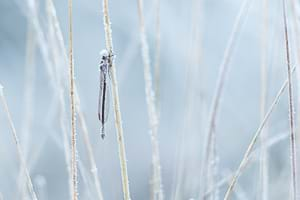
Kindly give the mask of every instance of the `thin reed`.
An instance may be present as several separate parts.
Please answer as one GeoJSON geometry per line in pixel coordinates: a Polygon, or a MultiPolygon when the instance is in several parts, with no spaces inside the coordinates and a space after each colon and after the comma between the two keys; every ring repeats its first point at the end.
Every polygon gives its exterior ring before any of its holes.
{"type": "Polygon", "coordinates": [[[77,200],[78,198],[78,185],[77,158],[77,141],[76,136],[77,138],[76,129],[76,108],[75,103],[74,84],[75,86],[74,75],[73,54],[73,26],[72,5],[72,0],[68,0],[69,21],[69,62],[70,94],[71,118],[71,164],[72,186],[72,198],[73,200],[77,200]]]}
{"type": "Polygon", "coordinates": [[[152,164],[153,168],[152,183],[152,191],[151,195],[154,200],[163,200],[164,198],[163,190],[162,185],[161,170],[158,139],[157,137],[158,127],[159,122],[158,121],[158,116],[155,97],[155,93],[153,90],[152,81],[152,77],[150,68],[150,64],[149,47],[147,41],[144,21],[143,6],[143,0],[138,0],[137,3],[138,7],[139,25],[140,31],[141,49],[144,68],[145,90],[147,107],[148,111],[148,116],[150,129],[150,133],[152,148],[152,164]]]}
{"type": "MultiPolygon", "coordinates": [[[[116,128],[117,132],[117,139],[119,151],[119,155],[121,170],[122,180],[123,192],[123,196],[124,200],[130,200],[129,180],[128,179],[127,165],[124,137],[122,125],[122,120],[120,106],[119,95],[117,79],[116,74],[116,68],[115,64],[112,60],[110,63],[112,63],[111,69],[112,91],[114,109],[115,123],[116,128]]],[[[103,21],[104,25],[105,35],[106,48],[109,53],[113,53],[113,44],[112,37],[111,24],[109,15],[108,4],[108,0],[103,0],[103,21]]]]}
{"type": "Polygon", "coordinates": [[[286,58],[287,66],[288,82],[288,86],[289,106],[289,115],[290,135],[290,147],[291,163],[291,167],[292,187],[292,199],[296,200],[297,198],[298,191],[297,184],[297,179],[298,173],[297,175],[296,144],[294,118],[294,109],[293,90],[292,75],[291,68],[289,40],[288,33],[287,21],[286,8],[286,1],[282,0],[283,4],[283,10],[284,28],[285,42],[286,58]]]}

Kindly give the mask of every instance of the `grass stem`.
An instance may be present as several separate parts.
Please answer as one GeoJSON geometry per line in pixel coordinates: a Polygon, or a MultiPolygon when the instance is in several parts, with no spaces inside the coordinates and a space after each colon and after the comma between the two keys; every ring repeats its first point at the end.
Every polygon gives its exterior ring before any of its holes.
{"type": "Polygon", "coordinates": [[[292,77],[290,59],[290,50],[289,43],[288,30],[287,23],[286,6],[286,2],[287,1],[283,0],[283,9],[284,29],[285,38],[286,58],[287,63],[288,83],[288,87],[289,107],[289,115],[290,135],[290,148],[291,162],[292,182],[292,199],[296,200],[297,198],[297,170],[296,149],[296,143],[294,119],[294,111],[293,92],[292,77]]]}
{"type": "Polygon", "coordinates": [[[74,75],[73,54],[73,33],[72,4],[72,0],[68,0],[69,21],[69,60],[70,90],[70,94],[71,114],[71,164],[72,184],[72,198],[73,200],[77,200],[78,198],[78,183],[77,178],[78,180],[77,163],[77,145],[76,136],[77,138],[76,129],[76,117],[74,87],[75,83],[74,79],[74,75]]]}
{"type": "MultiPolygon", "coordinates": [[[[115,64],[116,63],[112,62],[111,72],[112,86],[112,92],[114,109],[115,123],[116,128],[117,132],[117,139],[119,151],[119,155],[121,170],[122,180],[123,192],[124,200],[130,200],[130,195],[129,184],[127,168],[126,157],[125,145],[122,124],[122,119],[121,115],[119,98],[118,89],[118,85],[116,75],[116,69],[115,64]]],[[[113,51],[112,33],[111,28],[111,24],[109,15],[108,4],[108,0],[103,0],[103,15],[104,15],[103,19],[105,34],[106,48],[108,52],[112,53],[113,51]]]]}

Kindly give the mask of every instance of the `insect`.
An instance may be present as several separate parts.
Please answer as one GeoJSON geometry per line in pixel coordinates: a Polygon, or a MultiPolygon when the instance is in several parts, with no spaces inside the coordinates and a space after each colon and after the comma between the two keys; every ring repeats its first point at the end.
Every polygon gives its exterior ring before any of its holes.
{"type": "Polygon", "coordinates": [[[98,118],[101,124],[101,131],[100,129],[101,134],[101,138],[104,139],[105,135],[105,124],[108,118],[109,108],[110,103],[109,99],[110,93],[110,83],[109,85],[110,79],[110,68],[111,70],[114,55],[106,50],[102,50],[100,53],[101,59],[99,67],[100,75],[100,88],[99,93],[98,114],[98,118]]]}

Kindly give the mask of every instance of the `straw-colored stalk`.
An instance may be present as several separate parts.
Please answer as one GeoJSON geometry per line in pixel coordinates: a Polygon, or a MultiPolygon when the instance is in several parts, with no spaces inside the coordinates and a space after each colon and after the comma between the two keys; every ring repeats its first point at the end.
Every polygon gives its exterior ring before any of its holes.
{"type": "Polygon", "coordinates": [[[152,192],[151,196],[155,199],[161,200],[164,199],[163,194],[162,182],[161,177],[161,169],[159,151],[159,146],[157,137],[158,125],[158,118],[155,98],[155,94],[153,90],[152,83],[152,79],[150,67],[149,49],[146,37],[144,21],[143,10],[143,4],[142,0],[138,0],[138,9],[140,29],[141,48],[144,65],[144,71],[145,87],[146,99],[148,111],[148,115],[150,127],[150,131],[152,148],[153,153],[152,154],[153,176],[152,179],[152,192]]]}
{"type": "MultiPolygon", "coordinates": [[[[119,97],[118,90],[118,86],[116,74],[116,69],[115,64],[112,60],[111,73],[112,87],[112,91],[114,110],[115,124],[117,132],[117,139],[119,152],[119,156],[121,169],[122,180],[123,192],[124,200],[130,200],[129,182],[128,177],[126,155],[124,139],[123,132],[122,123],[122,119],[121,115],[119,97]]],[[[103,0],[103,15],[104,15],[103,19],[105,34],[106,48],[109,53],[113,53],[113,45],[112,41],[111,24],[109,15],[108,4],[108,0],[103,0]]]]}
{"type": "Polygon", "coordinates": [[[27,166],[22,150],[16,131],[8,106],[6,99],[3,92],[3,87],[0,83],[0,96],[2,104],[8,119],[11,131],[17,150],[18,158],[21,164],[21,167],[23,170],[27,180],[27,184],[29,191],[30,194],[33,200],[37,200],[37,196],[34,190],[32,182],[27,166]]]}
{"type": "MultiPolygon", "coordinates": [[[[299,65],[300,63],[300,30],[298,18],[297,10],[299,3],[297,0],[292,0],[291,3],[292,20],[293,24],[291,27],[293,31],[296,56],[296,63],[294,64],[299,65]]],[[[300,70],[298,67],[297,72],[297,74],[296,79],[297,77],[296,85],[297,87],[296,92],[299,91],[300,91],[300,70]]],[[[299,135],[300,131],[300,123],[297,123],[295,129],[296,135],[299,135]]],[[[299,92],[294,96],[298,96],[296,105],[300,105],[300,94],[299,92]]],[[[300,106],[296,106],[296,113],[300,113],[300,106]]],[[[296,143],[299,144],[300,144],[300,137],[296,137],[296,143]]],[[[299,152],[299,146],[300,145],[296,146],[297,151],[299,152]]],[[[297,121],[300,119],[296,120],[297,121]]]]}
{"type": "MultiPolygon", "coordinates": [[[[266,113],[265,117],[264,118],[260,124],[253,137],[244,155],[242,160],[239,165],[238,169],[236,170],[235,174],[231,180],[230,184],[227,190],[225,195],[224,200],[229,200],[233,190],[237,181],[237,180],[241,174],[243,169],[245,169],[245,167],[249,158],[250,158],[252,152],[255,144],[256,144],[259,137],[260,136],[263,129],[271,115],[277,104],[278,104],[281,97],[283,93],[288,85],[288,80],[286,80],[278,92],[274,100],[266,113]]],[[[291,71],[293,73],[295,70],[295,66],[291,71]]]]}
{"type": "Polygon", "coordinates": [[[285,43],[286,57],[287,65],[288,81],[289,111],[289,115],[290,135],[290,149],[291,161],[292,191],[292,199],[296,200],[297,198],[297,189],[298,191],[297,184],[297,170],[296,149],[296,144],[294,118],[294,108],[293,93],[292,76],[290,60],[290,55],[288,31],[287,23],[286,8],[286,2],[287,1],[283,0],[283,13],[284,25],[285,43]]]}
{"type": "Polygon", "coordinates": [[[76,117],[74,87],[75,83],[74,82],[74,75],[73,54],[73,44],[72,15],[72,0],[68,0],[69,21],[69,60],[70,90],[70,94],[71,114],[71,164],[72,184],[72,198],[73,200],[77,200],[78,198],[78,194],[77,171],[77,159],[76,128],[76,117]]]}

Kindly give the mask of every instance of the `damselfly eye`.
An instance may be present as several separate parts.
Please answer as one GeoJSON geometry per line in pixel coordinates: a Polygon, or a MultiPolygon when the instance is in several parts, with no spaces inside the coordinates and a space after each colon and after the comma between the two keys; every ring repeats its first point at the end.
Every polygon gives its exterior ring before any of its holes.
{"type": "Polygon", "coordinates": [[[102,60],[106,60],[106,57],[104,56],[102,56],[102,60]]]}

